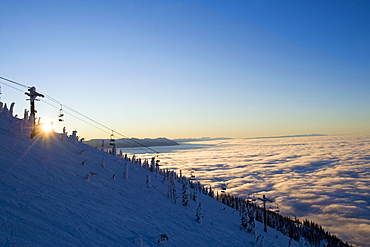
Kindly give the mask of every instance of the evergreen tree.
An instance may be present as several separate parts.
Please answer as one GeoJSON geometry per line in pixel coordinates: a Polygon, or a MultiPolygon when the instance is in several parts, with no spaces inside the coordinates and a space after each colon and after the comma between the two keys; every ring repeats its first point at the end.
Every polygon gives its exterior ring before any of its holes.
{"type": "Polygon", "coordinates": [[[198,198],[197,193],[195,190],[192,195],[192,200],[194,201],[198,201],[198,198]]]}
{"type": "Polygon", "coordinates": [[[214,191],[213,191],[211,186],[209,187],[208,196],[213,198],[214,196],[214,191]]]}
{"type": "Polygon", "coordinates": [[[189,185],[187,181],[186,180],[182,187],[183,192],[182,193],[182,205],[187,207],[188,209],[190,206],[190,200],[189,189],[189,185]]]}
{"type": "Polygon", "coordinates": [[[310,245],[308,244],[306,239],[302,236],[300,236],[299,239],[299,246],[302,247],[306,247],[310,245]]]}
{"type": "Polygon", "coordinates": [[[248,210],[248,223],[247,228],[246,230],[250,233],[254,234],[255,232],[255,211],[253,211],[249,209],[248,210]]]}
{"type": "Polygon", "coordinates": [[[202,212],[201,204],[199,201],[198,207],[196,211],[196,221],[201,224],[202,224],[203,213],[202,212]]]}
{"type": "Polygon", "coordinates": [[[150,171],[153,172],[155,171],[155,157],[152,157],[150,167],[150,171]]]}
{"type": "Polygon", "coordinates": [[[244,212],[240,213],[242,214],[241,218],[241,222],[240,229],[243,230],[247,231],[249,220],[248,214],[245,211],[246,210],[241,210],[244,212]]]}
{"type": "Polygon", "coordinates": [[[125,163],[125,167],[124,170],[125,168],[123,175],[124,179],[128,180],[128,162],[125,163]]]}
{"type": "Polygon", "coordinates": [[[323,239],[320,243],[320,247],[327,247],[328,245],[328,241],[325,239],[323,239]]]}
{"type": "Polygon", "coordinates": [[[13,113],[15,102],[12,102],[9,110],[8,115],[9,117],[13,117],[13,113]]]}
{"type": "Polygon", "coordinates": [[[176,203],[177,196],[176,194],[175,177],[175,175],[174,177],[172,173],[170,179],[168,187],[168,191],[167,193],[168,197],[176,203]]]}

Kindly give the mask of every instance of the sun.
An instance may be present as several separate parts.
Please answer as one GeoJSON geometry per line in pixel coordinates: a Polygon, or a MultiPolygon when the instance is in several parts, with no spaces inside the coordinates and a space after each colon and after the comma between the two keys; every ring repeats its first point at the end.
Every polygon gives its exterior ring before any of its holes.
{"type": "Polygon", "coordinates": [[[46,133],[48,133],[52,131],[53,131],[53,126],[52,122],[45,122],[47,123],[43,123],[41,129],[42,127],[42,131],[46,133]]]}

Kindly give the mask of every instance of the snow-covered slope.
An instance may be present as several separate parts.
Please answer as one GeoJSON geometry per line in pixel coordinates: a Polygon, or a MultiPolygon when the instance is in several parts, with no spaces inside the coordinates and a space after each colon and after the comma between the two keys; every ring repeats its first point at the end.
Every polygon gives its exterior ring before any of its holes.
{"type": "MultiPolygon", "coordinates": [[[[21,132],[20,120],[0,113],[0,246],[7,246],[258,246],[263,242],[256,243],[257,236],[263,235],[264,246],[298,246],[298,243],[270,228],[267,233],[263,232],[262,227],[258,221],[255,235],[240,230],[240,218],[237,212],[221,203],[203,194],[198,194],[198,201],[202,203],[203,215],[203,224],[196,223],[196,211],[198,202],[190,201],[190,208],[181,205],[180,199],[177,205],[167,197],[168,180],[136,165],[128,163],[128,177],[124,176],[126,161],[69,138],[62,139],[62,134],[39,135],[34,139],[30,139],[28,131],[21,132]],[[162,234],[168,235],[168,240],[158,244],[158,237],[162,234]],[[146,182],[147,174],[151,177],[152,190],[148,188],[146,182]]],[[[177,184],[177,194],[181,198],[181,184],[177,184]]]]}

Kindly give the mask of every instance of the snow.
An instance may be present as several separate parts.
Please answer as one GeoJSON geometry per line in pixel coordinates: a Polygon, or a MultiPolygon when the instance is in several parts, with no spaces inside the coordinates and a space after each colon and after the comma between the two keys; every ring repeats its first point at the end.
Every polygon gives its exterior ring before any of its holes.
{"type": "MultiPolygon", "coordinates": [[[[181,205],[181,184],[176,181],[177,201],[176,205],[167,195],[169,181],[141,167],[74,140],[70,137],[62,139],[62,135],[54,132],[47,135],[41,134],[31,140],[27,131],[21,132],[21,120],[0,113],[0,137],[1,142],[0,157],[0,246],[7,246],[252,246],[256,246],[256,240],[259,236],[259,244],[263,235],[263,246],[289,246],[289,238],[269,227],[267,233],[263,232],[263,226],[258,222],[255,236],[240,229],[240,216],[235,210],[205,195],[198,193],[198,202],[190,200],[190,208],[181,205]],[[200,201],[202,206],[202,225],[196,221],[196,212],[200,201]],[[157,243],[161,235],[169,237],[161,243],[157,243]],[[147,177],[150,177],[150,189],[147,185],[147,177]]],[[[300,246],[297,242],[291,240],[291,246],[300,246]]]]}

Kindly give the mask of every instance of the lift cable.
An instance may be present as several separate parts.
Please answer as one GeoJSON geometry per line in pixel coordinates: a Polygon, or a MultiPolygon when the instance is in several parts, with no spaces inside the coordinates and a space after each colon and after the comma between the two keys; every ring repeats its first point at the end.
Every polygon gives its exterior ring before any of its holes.
{"type": "MultiPolygon", "coordinates": [[[[141,148],[145,148],[172,161],[178,164],[187,167],[193,171],[197,170],[181,162],[174,159],[147,146],[134,140],[130,139],[126,136],[121,133],[117,132],[95,120],[77,111],[70,107],[63,104],[59,101],[52,97],[44,93],[45,98],[61,106],[63,106],[76,114],[64,110],[66,112],[73,117],[106,133],[109,134],[114,132],[116,134],[128,139],[130,141],[135,143],[141,147],[141,148]],[[96,124],[95,125],[81,118],[83,117],[96,124]],[[105,130],[100,127],[105,128],[111,130],[109,131],[105,130]],[[76,116],[75,114],[79,115],[80,117],[76,116]],[[97,125],[102,127],[95,126],[97,125]]],[[[0,79],[11,83],[21,87],[29,89],[31,87],[21,83],[0,76],[0,79]]],[[[6,86],[14,89],[23,93],[25,91],[20,89],[6,83],[0,80],[0,83],[6,86]]],[[[277,206],[296,218],[297,216],[285,208],[275,202],[277,206]]],[[[55,106],[54,105],[43,100],[43,102],[57,109],[61,108],[55,106]]]]}
{"type": "Polygon", "coordinates": [[[5,78],[0,76],[0,79],[10,82],[19,86],[20,86],[27,88],[31,88],[28,86],[15,81],[5,78]]]}
{"type": "Polygon", "coordinates": [[[299,218],[297,216],[287,209],[283,207],[279,204],[275,202],[275,203],[278,207],[278,208],[283,210],[289,214],[290,215],[294,216],[295,218],[299,218]]]}
{"type": "MultiPolygon", "coordinates": [[[[107,126],[73,109],[73,108],[63,104],[56,99],[44,93],[43,94],[45,97],[43,101],[41,101],[55,108],[60,109],[60,108],[55,106],[50,103],[46,102],[45,99],[49,100],[56,104],[60,105],[60,107],[64,106],[64,109],[68,109],[69,111],[63,110],[67,113],[73,117],[89,125],[98,129],[103,132],[108,133],[106,134],[114,133],[125,138],[134,143],[144,150],[144,148],[158,155],[160,155],[171,161],[180,165],[187,168],[192,171],[191,175],[193,179],[195,176],[193,171],[197,171],[194,168],[169,156],[159,152],[154,149],[147,146],[143,144],[129,138],[125,135],[117,131],[115,131],[107,126]],[[81,118],[82,117],[92,122],[89,122],[81,118]],[[73,115],[70,111],[74,112],[73,115]],[[76,116],[77,113],[80,117],[76,116]],[[103,129],[108,129],[108,131],[103,129]],[[90,123],[93,122],[94,124],[90,123]]],[[[0,79],[28,89],[32,87],[0,76],[0,79]]],[[[19,91],[23,92],[25,91],[0,81],[0,83],[19,91]]],[[[296,216],[288,211],[284,210],[292,215],[296,216]]]]}
{"type": "MultiPolygon", "coordinates": [[[[6,86],[14,89],[21,92],[24,92],[24,90],[22,90],[13,86],[6,83],[2,81],[0,81],[0,83],[6,86]]],[[[1,80],[1,76],[0,78],[1,80]]]]}
{"type": "MultiPolygon", "coordinates": [[[[69,112],[64,110],[64,112],[68,113],[71,116],[85,123],[102,131],[102,132],[109,133],[107,134],[111,133],[101,128],[96,126],[97,125],[94,125],[87,121],[69,112]]],[[[49,103],[44,100],[42,102],[49,105],[54,108],[58,109],[60,108],[56,106],[51,104],[52,103],[49,103]]]]}
{"type": "MultiPolygon", "coordinates": [[[[158,155],[160,155],[170,160],[175,163],[179,164],[189,169],[196,170],[182,162],[176,160],[164,154],[159,152],[156,150],[145,145],[141,143],[131,139],[125,135],[119,132],[114,130],[103,124],[91,118],[72,108],[64,104],[62,104],[64,108],[69,110],[82,117],[108,130],[109,130],[109,132],[104,130],[103,129],[92,124],[78,117],[74,116],[76,118],[106,133],[110,134],[111,132],[116,134],[119,136],[123,137],[136,144],[141,148],[144,148],[158,155]]],[[[53,98],[48,95],[43,93],[44,94],[46,98],[54,102],[54,103],[61,104],[61,102],[53,98]]],[[[69,112],[65,110],[64,110],[67,114],[69,112]]]]}
{"type": "MultiPolygon", "coordinates": [[[[130,139],[122,133],[115,131],[107,126],[81,113],[68,106],[61,103],[61,102],[54,98],[44,93],[42,93],[45,97],[47,99],[59,105],[63,105],[65,109],[67,109],[82,117],[87,119],[92,122],[106,129],[110,130],[110,132],[108,132],[99,127],[96,126],[84,120],[77,116],[67,112],[67,113],[81,121],[90,125],[106,133],[114,132],[118,135],[128,139],[129,141],[133,142],[141,147],[151,151],[152,152],[162,156],[174,162],[190,169],[195,170],[195,169],[189,166],[182,162],[176,160],[164,154],[159,152],[154,149],[147,146],[134,140],[130,139]]],[[[25,85],[21,83],[2,77],[0,77],[0,79],[1,79],[19,86],[26,88],[30,88],[30,86],[25,85]]],[[[10,85],[9,85],[2,82],[1,83],[19,91],[23,92],[23,91],[10,85]]],[[[44,102],[52,106],[50,103],[47,103],[44,99],[43,102],[44,102]]]]}
{"type": "MultiPolygon", "coordinates": [[[[166,158],[171,160],[176,163],[181,164],[181,165],[194,170],[196,170],[181,162],[177,161],[170,157],[164,154],[157,151],[156,150],[136,141],[129,138],[125,135],[119,132],[114,130],[103,124],[91,118],[72,108],[67,105],[63,104],[59,101],[52,97],[44,93],[43,93],[47,99],[48,99],[56,103],[64,106],[64,109],[68,109],[81,116],[102,127],[111,131],[122,137],[123,137],[136,144],[140,147],[145,148],[158,155],[160,154],[162,156],[166,157],[166,158]]],[[[102,129],[95,126],[90,123],[89,122],[90,125],[99,129],[103,131],[102,129]]],[[[84,121],[79,118],[78,119],[80,120],[86,123],[88,121],[84,121]]],[[[103,132],[107,133],[106,131],[103,132]]],[[[66,111],[65,111],[65,112],[69,113],[66,111]]]]}

